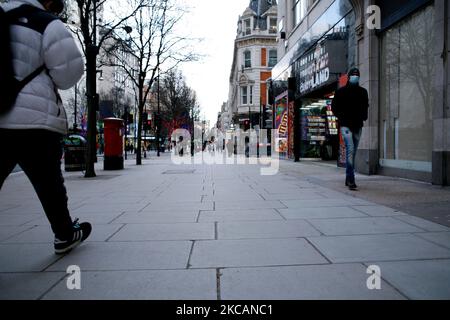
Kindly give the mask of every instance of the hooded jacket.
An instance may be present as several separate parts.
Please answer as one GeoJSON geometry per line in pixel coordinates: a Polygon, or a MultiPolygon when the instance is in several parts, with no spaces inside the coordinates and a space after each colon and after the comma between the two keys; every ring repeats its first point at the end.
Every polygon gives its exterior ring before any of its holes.
{"type": "Polygon", "coordinates": [[[338,119],[340,127],[346,127],[355,132],[360,130],[363,126],[363,122],[368,119],[368,106],[369,108],[368,94],[366,89],[357,85],[347,84],[346,86],[341,88],[336,91],[335,96],[332,102],[332,111],[338,119]]]}
{"type": "MultiPolygon", "coordinates": [[[[14,106],[10,112],[0,117],[0,128],[7,129],[42,129],[65,134],[67,130],[67,120],[65,111],[58,93],[58,89],[65,90],[70,88],[76,84],[84,72],[84,63],[83,58],[71,34],[62,21],[58,19],[50,22],[42,33],[24,26],[11,25],[11,35],[14,72],[17,79],[21,80],[45,63],[46,70],[42,72],[23,88],[19,94],[14,106]]],[[[25,4],[45,10],[38,0],[15,0],[2,5],[4,10],[8,11],[25,4]]]]}

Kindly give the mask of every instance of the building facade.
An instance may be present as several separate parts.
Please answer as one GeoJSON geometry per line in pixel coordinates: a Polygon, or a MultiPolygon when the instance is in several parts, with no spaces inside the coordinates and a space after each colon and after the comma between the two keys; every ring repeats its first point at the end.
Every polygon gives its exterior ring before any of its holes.
{"type": "Polygon", "coordinates": [[[426,0],[399,1],[371,0],[286,0],[278,2],[278,53],[280,60],[273,70],[272,83],[275,120],[283,113],[287,114],[288,129],[285,138],[289,156],[293,158],[335,158],[342,161],[342,150],[336,128],[338,124],[329,107],[336,89],[346,84],[346,71],[355,65],[361,69],[361,85],[368,90],[370,99],[369,118],[365,124],[357,157],[357,171],[366,174],[382,174],[421,180],[441,185],[448,184],[450,173],[450,124],[448,110],[448,79],[449,3],[443,0],[430,1],[426,0]]]}
{"type": "Polygon", "coordinates": [[[277,38],[277,2],[274,0],[252,0],[247,8],[239,18],[238,22],[237,35],[234,47],[233,60],[230,78],[229,98],[228,102],[227,111],[231,116],[234,127],[245,129],[253,128],[258,126],[261,127],[261,120],[262,108],[268,104],[267,89],[267,85],[266,80],[271,77],[271,69],[277,62],[278,58],[276,36],[277,38]]]}

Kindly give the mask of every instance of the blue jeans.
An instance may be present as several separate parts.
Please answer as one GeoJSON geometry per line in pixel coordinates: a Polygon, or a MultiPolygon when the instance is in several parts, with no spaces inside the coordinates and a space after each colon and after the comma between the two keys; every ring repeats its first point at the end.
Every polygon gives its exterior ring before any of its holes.
{"type": "Polygon", "coordinates": [[[355,179],[355,169],[354,171],[355,158],[361,136],[362,128],[357,132],[353,132],[347,127],[341,127],[341,133],[344,139],[346,148],[346,178],[350,183],[354,183],[355,179]]]}

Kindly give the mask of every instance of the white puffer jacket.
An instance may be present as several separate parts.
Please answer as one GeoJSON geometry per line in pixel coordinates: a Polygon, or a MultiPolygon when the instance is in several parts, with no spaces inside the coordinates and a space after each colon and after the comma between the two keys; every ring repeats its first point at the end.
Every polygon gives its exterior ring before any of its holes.
{"type": "MultiPolygon", "coordinates": [[[[62,104],[56,93],[58,89],[66,90],[75,85],[84,72],[84,63],[83,58],[70,32],[60,20],[54,20],[48,25],[43,34],[26,27],[15,25],[11,27],[11,34],[14,62],[14,68],[17,80],[21,80],[44,64],[48,70],[43,72],[32,80],[19,94],[12,110],[4,116],[0,116],[0,128],[9,129],[44,129],[65,134],[67,130],[67,122],[66,113],[62,104]]],[[[38,0],[15,0],[2,5],[6,12],[21,5],[26,4],[44,9],[38,0]]]]}

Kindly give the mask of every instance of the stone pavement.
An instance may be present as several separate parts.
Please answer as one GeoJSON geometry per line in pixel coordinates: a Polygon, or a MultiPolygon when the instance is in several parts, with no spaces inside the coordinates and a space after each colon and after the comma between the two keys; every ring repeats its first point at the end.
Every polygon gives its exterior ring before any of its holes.
{"type": "MultiPolygon", "coordinates": [[[[450,228],[360,198],[358,194],[328,188],[326,181],[343,181],[343,170],[311,163],[294,163],[282,160],[280,174],[261,177],[258,165],[174,165],[166,153],[161,158],[151,157],[138,167],[130,160],[123,171],[104,172],[99,165],[96,178],[84,179],[80,173],[65,173],[72,216],[93,222],[93,232],[88,241],[69,254],[61,257],[53,254],[53,237],[39,202],[25,175],[20,172],[9,177],[0,193],[0,299],[292,299],[450,299],[450,228]],[[68,290],[66,268],[75,264],[81,268],[81,290],[68,290]],[[382,278],[380,290],[369,290],[367,268],[372,265],[379,266],[382,278]]],[[[368,178],[360,177],[362,191],[368,178]]]]}

